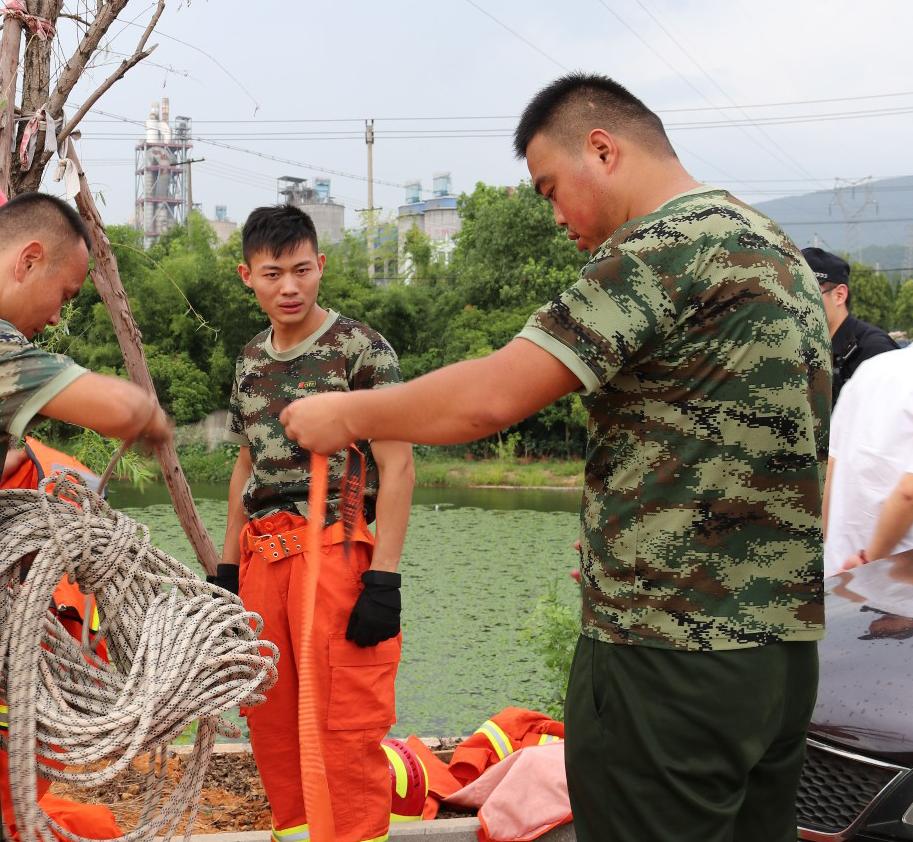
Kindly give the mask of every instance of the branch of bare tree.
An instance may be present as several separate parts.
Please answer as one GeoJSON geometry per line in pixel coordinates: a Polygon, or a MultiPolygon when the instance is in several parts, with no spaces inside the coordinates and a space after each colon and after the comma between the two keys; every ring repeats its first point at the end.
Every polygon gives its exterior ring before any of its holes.
{"type": "Polygon", "coordinates": [[[67,61],[60,73],[55,88],[48,101],[48,112],[55,117],[62,113],[62,108],[104,35],[126,5],[129,0],[108,0],[100,5],[98,12],[80,42],[74,53],[67,61]]]}
{"type": "MultiPolygon", "coordinates": [[[[144,353],[141,334],[132,313],[129,301],[120,278],[116,259],[105,231],[104,226],[73,144],[67,145],[67,156],[77,168],[80,186],[76,199],[78,209],[89,230],[94,260],[91,275],[97,291],[109,312],[130,379],[153,395],[155,390],[144,353]]],[[[163,478],[170,492],[176,513],[198,559],[208,574],[215,574],[219,557],[212,540],[201,521],[172,441],[155,449],[162,468],[163,478]]]]}
{"type": "Polygon", "coordinates": [[[82,25],[87,28],[91,25],[86,19],[81,16],[74,13],[62,12],[59,15],[60,18],[70,19],[82,25]]]}
{"type": "Polygon", "coordinates": [[[90,95],[85,99],[80,107],[62,129],[58,136],[58,143],[62,143],[75,129],[78,124],[99,98],[119,80],[124,76],[129,69],[147,57],[156,49],[157,44],[145,50],[145,46],[165,7],[165,0],[158,0],[157,8],[138,42],[133,54],[129,57],[123,60],[116,70],[90,95]]]}

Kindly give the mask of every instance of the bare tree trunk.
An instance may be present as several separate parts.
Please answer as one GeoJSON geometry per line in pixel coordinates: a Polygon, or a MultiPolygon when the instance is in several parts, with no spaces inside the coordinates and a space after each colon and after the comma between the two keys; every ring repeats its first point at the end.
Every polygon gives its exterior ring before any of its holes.
{"type": "MultiPolygon", "coordinates": [[[[128,299],[120,279],[116,260],[105,232],[103,224],[78,158],[70,145],[69,156],[79,169],[80,191],[76,198],[76,204],[89,229],[93,245],[94,267],[91,274],[97,290],[110,314],[129,375],[133,381],[151,393],[155,392],[144,354],[141,334],[133,317],[128,299]]],[[[178,518],[200,562],[208,574],[215,574],[219,558],[211,538],[201,522],[173,444],[157,448],[157,454],[178,518]]]]}
{"type": "MultiPolygon", "coordinates": [[[[28,118],[49,101],[51,90],[51,62],[54,38],[45,40],[27,34],[23,66],[23,87],[21,97],[21,114],[28,118]]],[[[11,183],[15,194],[38,190],[45,167],[53,154],[44,150],[45,131],[37,132],[37,143],[34,161],[29,171],[22,171],[18,156],[14,151],[12,165],[11,183]]],[[[61,10],[62,0],[29,0],[27,6],[29,14],[45,19],[55,26],[61,10]]],[[[27,121],[21,121],[16,132],[17,148],[27,125],[27,121]]]]}
{"type": "Polygon", "coordinates": [[[17,92],[16,84],[19,53],[21,44],[22,26],[19,20],[8,16],[4,22],[2,37],[0,44],[0,102],[4,102],[0,116],[0,191],[9,196],[12,156],[12,146],[16,133],[16,126],[14,120],[14,111],[17,92]]]}

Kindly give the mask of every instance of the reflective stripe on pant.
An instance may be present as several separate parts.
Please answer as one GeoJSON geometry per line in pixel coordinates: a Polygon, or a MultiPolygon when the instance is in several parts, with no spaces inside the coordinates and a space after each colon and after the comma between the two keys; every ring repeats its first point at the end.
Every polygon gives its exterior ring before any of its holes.
{"type": "MultiPolygon", "coordinates": [[[[371,545],[363,541],[354,542],[348,560],[340,543],[328,543],[322,548],[313,631],[315,671],[318,677],[322,749],[333,808],[337,842],[381,842],[388,834],[391,800],[390,771],[380,743],[395,720],[394,682],[400,654],[401,638],[393,638],[374,647],[361,648],[344,639],[349,616],[361,589],[360,575],[370,565],[371,545]]],[[[265,622],[262,636],[280,647],[279,680],[263,704],[246,710],[253,752],[271,808],[275,842],[302,842],[309,838],[300,774],[297,713],[301,591],[304,566],[309,562],[305,552],[272,559],[250,547],[249,536],[303,531],[304,519],[283,513],[248,524],[241,536],[240,595],[247,609],[259,613],[265,622]]],[[[329,540],[334,540],[339,530],[325,530],[329,540]]]]}

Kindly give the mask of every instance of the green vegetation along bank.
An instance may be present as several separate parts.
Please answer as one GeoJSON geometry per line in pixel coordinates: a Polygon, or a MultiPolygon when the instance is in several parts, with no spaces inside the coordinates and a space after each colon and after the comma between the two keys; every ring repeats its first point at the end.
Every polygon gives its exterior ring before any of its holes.
{"type": "MultiPolygon", "coordinates": [[[[416,448],[415,460],[417,485],[426,487],[463,488],[487,486],[529,488],[577,488],[583,485],[583,461],[578,459],[526,459],[505,456],[478,460],[468,453],[454,455],[431,448],[416,448]]],[[[223,445],[211,448],[202,443],[178,444],[178,455],[185,474],[191,482],[209,484],[228,483],[237,455],[237,446],[223,445]]],[[[103,439],[96,434],[87,431],[74,438],[48,442],[70,453],[92,470],[100,474],[117,448],[117,442],[103,439]]],[[[139,488],[161,479],[157,461],[132,452],[122,459],[114,477],[139,488]]]]}

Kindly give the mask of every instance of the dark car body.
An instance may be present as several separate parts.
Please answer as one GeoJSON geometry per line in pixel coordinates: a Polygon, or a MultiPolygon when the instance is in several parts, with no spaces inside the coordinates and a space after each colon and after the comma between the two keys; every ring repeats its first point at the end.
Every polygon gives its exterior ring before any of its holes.
{"type": "Polygon", "coordinates": [[[798,794],[800,839],[818,842],[913,840],[913,560],[881,560],[825,580],[827,634],[820,647],[820,678],[818,699],[809,734],[807,756],[798,794]]]}

